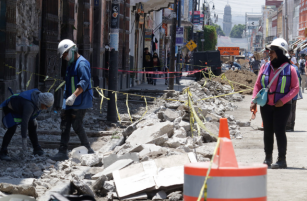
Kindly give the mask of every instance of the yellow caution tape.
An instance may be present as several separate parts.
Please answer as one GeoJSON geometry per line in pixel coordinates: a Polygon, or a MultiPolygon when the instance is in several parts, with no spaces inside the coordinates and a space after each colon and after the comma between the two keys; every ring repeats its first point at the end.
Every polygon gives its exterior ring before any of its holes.
{"type": "Polygon", "coordinates": [[[128,95],[127,93],[126,102],[127,109],[131,122],[132,123],[133,123],[132,118],[130,114],[130,112],[128,104],[128,95]]]}
{"type": "Polygon", "coordinates": [[[120,116],[118,109],[117,102],[117,92],[115,91],[111,93],[114,93],[115,97],[115,99],[116,109],[119,121],[121,121],[120,116]]]}
{"type": "Polygon", "coordinates": [[[146,108],[145,106],[146,110],[145,113],[144,113],[140,119],[140,120],[143,119],[143,118],[147,112],[148,110],[147,101],[145,95],[144,97],[145,102],[146,104],[146,108]]]}
{"type": "Polygon", "coordinates": [[[98,92],[101,97],[100,109],[100,113],[102,113],[102,108],[104,98],[105,99],[110,100],[110,99],[105,97],[103,93],[103,92],[102,88],[100,92],[99,89],[100,88],[95,87],[97,88],[95,88],[97,92],[98,92]]]}
{"type": "Polygon", "coordinates": [[[53,87],[55,84],[57,80],[54,80],[54,81],[53,85],[49,88],[48,92],[50,92],[50,91],[53,87]]]}
{"type": "Polygon", "coordinates": [[[31,74],[30,78],[27,83],[26,85],[26,89],[27,89],[29,85],[33,74],[31,74]]]}
{"type": "Polygon", "coordinates": [[[46,81],[49,77],[50,76],[45,76],[47,77],[43,80],[46,81]]]}
{"type": "Polygon", "coordinates": [[[56,89],[55,92],[59,90],[66,82],[67,81],[63,81],[56,89]]]}
{"type": "Polygon", "coordinates": [[[216,146],[212,157],[210,163],[206,176],[204,183],[200,191],[199,197],[198,197],[197,201],[200,201],[202,197],[203,194],[204,196],[204,200],[206,201],[207,199],[207,191],[204,189],[207,189],[206,183],[207,185],[207,181],[210,177],[209,176],[212,166],[214,159],[216,155],[217,151],[219,147],[220,142],[220,138],[218,138],[217,144],[216,146]]]}

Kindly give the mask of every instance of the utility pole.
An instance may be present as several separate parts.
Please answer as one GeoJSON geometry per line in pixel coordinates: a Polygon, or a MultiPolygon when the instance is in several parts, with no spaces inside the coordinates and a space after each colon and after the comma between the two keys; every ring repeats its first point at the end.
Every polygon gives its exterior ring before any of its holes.
{"type": "Polygon", "coordinates": [[[108,89],[111,91],[108,91],[108,98],[110,98],[110,102],[109,100],[108,103],[107,120],[113,122],[117,122],[117,114],[116,110],[115,93],[112,92],[119,90],[118,89],[118,59],[119,51],[118,53],[119,43],[119,18],[120,4],[119,0],[112,0],[111,11],[110,15],[111,23],[110,28],[111,26],[110,37],[110,46],[111,50],[110,55],[110,63],[109,76],[109,80],[108,89]]]}
{"type": "Polygon", "coordinates": [[[172,22],[171,39],[171,50],[170,67],[170,71],[169,88],[170,90],[174,90],[174,80],[175,62],[175,53],[176,37],[176,33],[177,15],[177,0],[174,0],[174,8],[173,12],[176,14],[171,17],[173,17],[172,22]]]}
{"type": "MultiPolygon", "coordinates": [[[[176,72],[180,72],[180,67],[182,67],[182,64],[178,64],[180,63],[181,47],[179,45],[178,48],[177,59],[176,72]]],[[[178,3],[177,14],[178,12],[178,28],[181,27],[181,0],[179,0],[178,3]]],[[[179,86],[180,82],[180,73],[176,73],[177,77],[176,75],[176,84],[178,84],[179,86]]],[[[182,59],[183,61],[183,58],[182,59]]]]}
{"type": "Polygon", "coordinates": [[[285,1],[285,10],[286,14],[285,12],[286,24],[285,31],[286,37],[286,41],[289,42],[288,31],[288,4],[287,6],[288,1],[286,0],[285,1]]]}
{"type": "Polygon", "coordinates": [[[195,0],[192,0],[192,17],[191,21],[192,23],[191,34],[192,35],[191,38],[194,42],[194,36],[193,32],[194,34],[193,28],[194,30],[194,18],[195,4],[195,0]]]}

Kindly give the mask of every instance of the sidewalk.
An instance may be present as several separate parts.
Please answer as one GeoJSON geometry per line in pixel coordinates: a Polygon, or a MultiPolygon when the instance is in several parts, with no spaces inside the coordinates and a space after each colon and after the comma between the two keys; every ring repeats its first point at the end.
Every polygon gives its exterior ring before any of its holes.
{"type": "MultiPolygon", "coordinates": [[[[156,85],[148,84],[147,82],[130,88],[126,91],[133,90],[168,90],[168,85],[165,85],[165,79],[164,79],[160,78],[162,79],[157,79],[157,81],[156,85]]],[[[174,90],[176,91],[180,91],[187,86],[188,86],[192,83],[195,82],[195,78],[193,77],[182,77],[180,80],[180,85],[177,85],[176,83],[176,79],[175,77],[174,86],[174,90]]],[[[188,74],[184,72],[183,71],[183,75],[185,76],[188,74]]]]}

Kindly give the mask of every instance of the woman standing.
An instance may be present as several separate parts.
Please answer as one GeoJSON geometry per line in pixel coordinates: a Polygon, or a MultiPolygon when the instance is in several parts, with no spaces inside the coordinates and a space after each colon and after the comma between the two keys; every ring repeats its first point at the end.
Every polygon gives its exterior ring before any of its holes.
{"type": "MultiPolygon", "coordinates": [[[[269,45],[266,48],[270,50],[269,55],[271,61],[262,66],[259,72],[257,81],[256,81],[253,93],[253,100],[259,91],[263,88],[267,87],[275,75],[279,72],[279,74],[273,82],[268,92],[268,102],[262,107],[260,109],[263,122],[264,132],[264,149],[266,157],[265,156],[264,164],[266,164],[273,169],[287,168],[286,157],[287,145],[286,128],[286,124],[290,114],[291,110],[292,99],[299,93],[299,83],[297,74],[295,68],[290,64],[290,60],[285,55],[288,48],[287,42],[281,38],[276,39],[269,45]],[[277,140],[278,152],[278,158],[276,163],[272,165],[272,158],[274,139],[274,132],[277,140]],[[283,66],[287,66],[282,70],[281,70],[283,66]]],[[[251,111],[256,109],[257,105],[258,104],[252,103],[250,107],[251,111]]]]}
{"type": "MultiPolygon", "coordinates": [[[[160,67],[161,67],[160,61],[157,53],[155,52],[153,56],[153,66],[154,72],[156,72],[160,71],[160,67]]],[[[158,77],[157,74],[154,74],[153,77],[153,85],[156,85],[157,77],[158,77]]]]}

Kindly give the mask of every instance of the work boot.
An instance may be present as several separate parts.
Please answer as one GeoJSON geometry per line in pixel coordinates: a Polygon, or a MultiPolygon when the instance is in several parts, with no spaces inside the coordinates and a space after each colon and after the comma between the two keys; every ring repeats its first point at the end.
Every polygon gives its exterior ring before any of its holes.
{"type": "Polygon", "coordinates": [[[274,169],[286,169],[287,167],[286,158],[284,157],[278,157],[278,159],[276,163],[271,165],[271,168],[274,169]]]}
{"type": "Polygon", "coordinates": [[[59,152],[54,156],[49,158],[52,159],[54,161],[64,161],[69,159],[68,154],[67,148],[66,148],[63,146],[62,145],[59,149],[59,152]]]}
{"type": "Polygon", "coordinates": [[[268,156],[267,154],[263,163],[264,164],[265,164],[269,167],[271,167],[272,161],[272,154],[268,154],[268,156]]]}
{"type": "Polygon", "coordinates": [[[11,157],[8,156],[8,152],[6,151],[0,151],[0,160],[11,161],[12,160],[11,157]]]}
{"type": "Polygon", "coordinates": [[[36,155],[41,156],[45,154],[44,150],[40,147],[40,146],[33,149],[33,155],[36,155]]]}
{"type": "Polygon", "coordinates": [[[95,153],[93,149],[89,146],[86,146],[86,147],[88,150],[88,154],[94,154],[95,153]]]}

